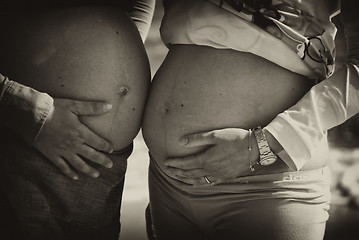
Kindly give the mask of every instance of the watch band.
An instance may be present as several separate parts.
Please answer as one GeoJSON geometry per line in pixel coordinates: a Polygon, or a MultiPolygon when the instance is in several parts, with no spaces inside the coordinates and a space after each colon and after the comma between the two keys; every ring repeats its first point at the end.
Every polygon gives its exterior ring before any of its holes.
{"type": "Polygon", "coordinates": [[[265,135],[261,126],[259,126],[254,129],[253,130],[258,146],[260,155],[259,164],[263,166],[267,166],[272,164],[277,160],[277,156],[272,152],[270,148],[265,135]]]}

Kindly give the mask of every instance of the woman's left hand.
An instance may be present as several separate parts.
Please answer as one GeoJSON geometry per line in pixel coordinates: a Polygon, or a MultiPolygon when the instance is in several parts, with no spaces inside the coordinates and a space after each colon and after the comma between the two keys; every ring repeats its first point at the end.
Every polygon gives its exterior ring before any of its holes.
{"type": "Polygon", "coordinates": [[[185,183],[196,185],[204,185],[209,184],[214,185],[222,183],[232,182],[236,177],[246,176],[251,174],[250,166],[257,162],[259,158],[259,152],[253,134],[251,137],[251,144],[249,141],[249,130],[234,128],[222,129],[188,135],[182,138],[181,141],[185,147],[209,146],[204,151],[190,156],[179,158],[171,158],[164,161],[167,166],[167,174],[172,177],[185,183]],[[252,147],[252,149],[249,153],[249,143],[252,147]]]}

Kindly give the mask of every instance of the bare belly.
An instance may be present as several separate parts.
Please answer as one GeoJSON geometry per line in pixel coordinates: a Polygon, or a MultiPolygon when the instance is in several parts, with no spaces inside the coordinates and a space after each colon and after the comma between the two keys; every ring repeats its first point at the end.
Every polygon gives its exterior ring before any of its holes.
{"type": "MultiPolygon", "coordinates": [[[[179,146],[179,140],[181,136],[192,133],[222,128],[235,127],[246,129],[253,128],[260,125],[265,126],[278,114],[293,105],[309,90],[314,83],[304,77],[284,69],[264,59],[249,53],[238,52],[231,50],[220,50],[208,47],[189,45],[176,45],[171,48],[167,57],[157,73],[153,81],[145,113],[143,125],[143,136],[150,151],[161,167],[164,159],[168,157],[183,156],[196,153],[204,149],[199,147],[187,148],[179,146]]],[[[309,168],[315,168],[320,166],[313,166],[309,168]]]]}
{"type": "Polygon", "coordinates": [[[0,41],[0,72],[11,79],[33,87],[40,91],[46,92],[56,98],[68,98],[82,100],[93,100],[106,101],[114,104],[111,112],[101,116],[82,116],[81,120],[96,133],[113,143],[115,149],[120,149],[128,145],[137,134],[139,130],[150,81],[150,76],[148,60],[141,39],[135,26],[126,13],[115,7],[88,7],[82,6],[51,10],[43,10],[23,12],[7,12],[1,13],[0,30],[2,34],[0,41]]]}

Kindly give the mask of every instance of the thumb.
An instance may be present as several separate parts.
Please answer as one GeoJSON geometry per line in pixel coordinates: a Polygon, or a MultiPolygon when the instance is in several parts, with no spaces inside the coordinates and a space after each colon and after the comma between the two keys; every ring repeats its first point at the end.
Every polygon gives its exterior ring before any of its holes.
{"type": "Polygon", "coordinates": [[[181,145],[187,147],[192,147],[208,145],[212,145],[217,143],[216,140],[215,135],[213,131],[211,131],[209,132],[195,133],[181,137],[180,142],[181,145]]]}
{"type": "Polygon", "coordinates": [[[72,112],[77,115],[100,115],[110,111],[112,108],[112,104],[104,102],[87,101],[69,100],[68,99],[69,103],[68,105],[69,107],[71,112],[72,112]]]}

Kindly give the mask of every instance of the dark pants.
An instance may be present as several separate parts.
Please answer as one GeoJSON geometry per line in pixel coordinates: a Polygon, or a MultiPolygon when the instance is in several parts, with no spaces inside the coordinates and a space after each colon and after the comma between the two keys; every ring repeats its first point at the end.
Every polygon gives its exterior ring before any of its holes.
{"type": "Polygon", "coordinates": [[[0,208],[7,208],[1,210],[1,218],[14,222],[12,226],[15,230],[7,228],[15,235],[21,235],[24,239],[49,240],[56,239],[77,240],[86,239],[117,240],[120,232],[120,211],[125,174],[127,166],[127,159],[131,153],[133,148],[132,144],[120,151],[107,155],[115,162],[111,169],[95,166],[100,172],[100,177],[94,179],[80,174],[80,179],[76,181],[70,179],[64,175],[47,159],[34,149],[26,146],[15,137],[11,138],[7,137],[5,142],[1,133],[0,146],[1,194],[3,199],[0,208]]]}

